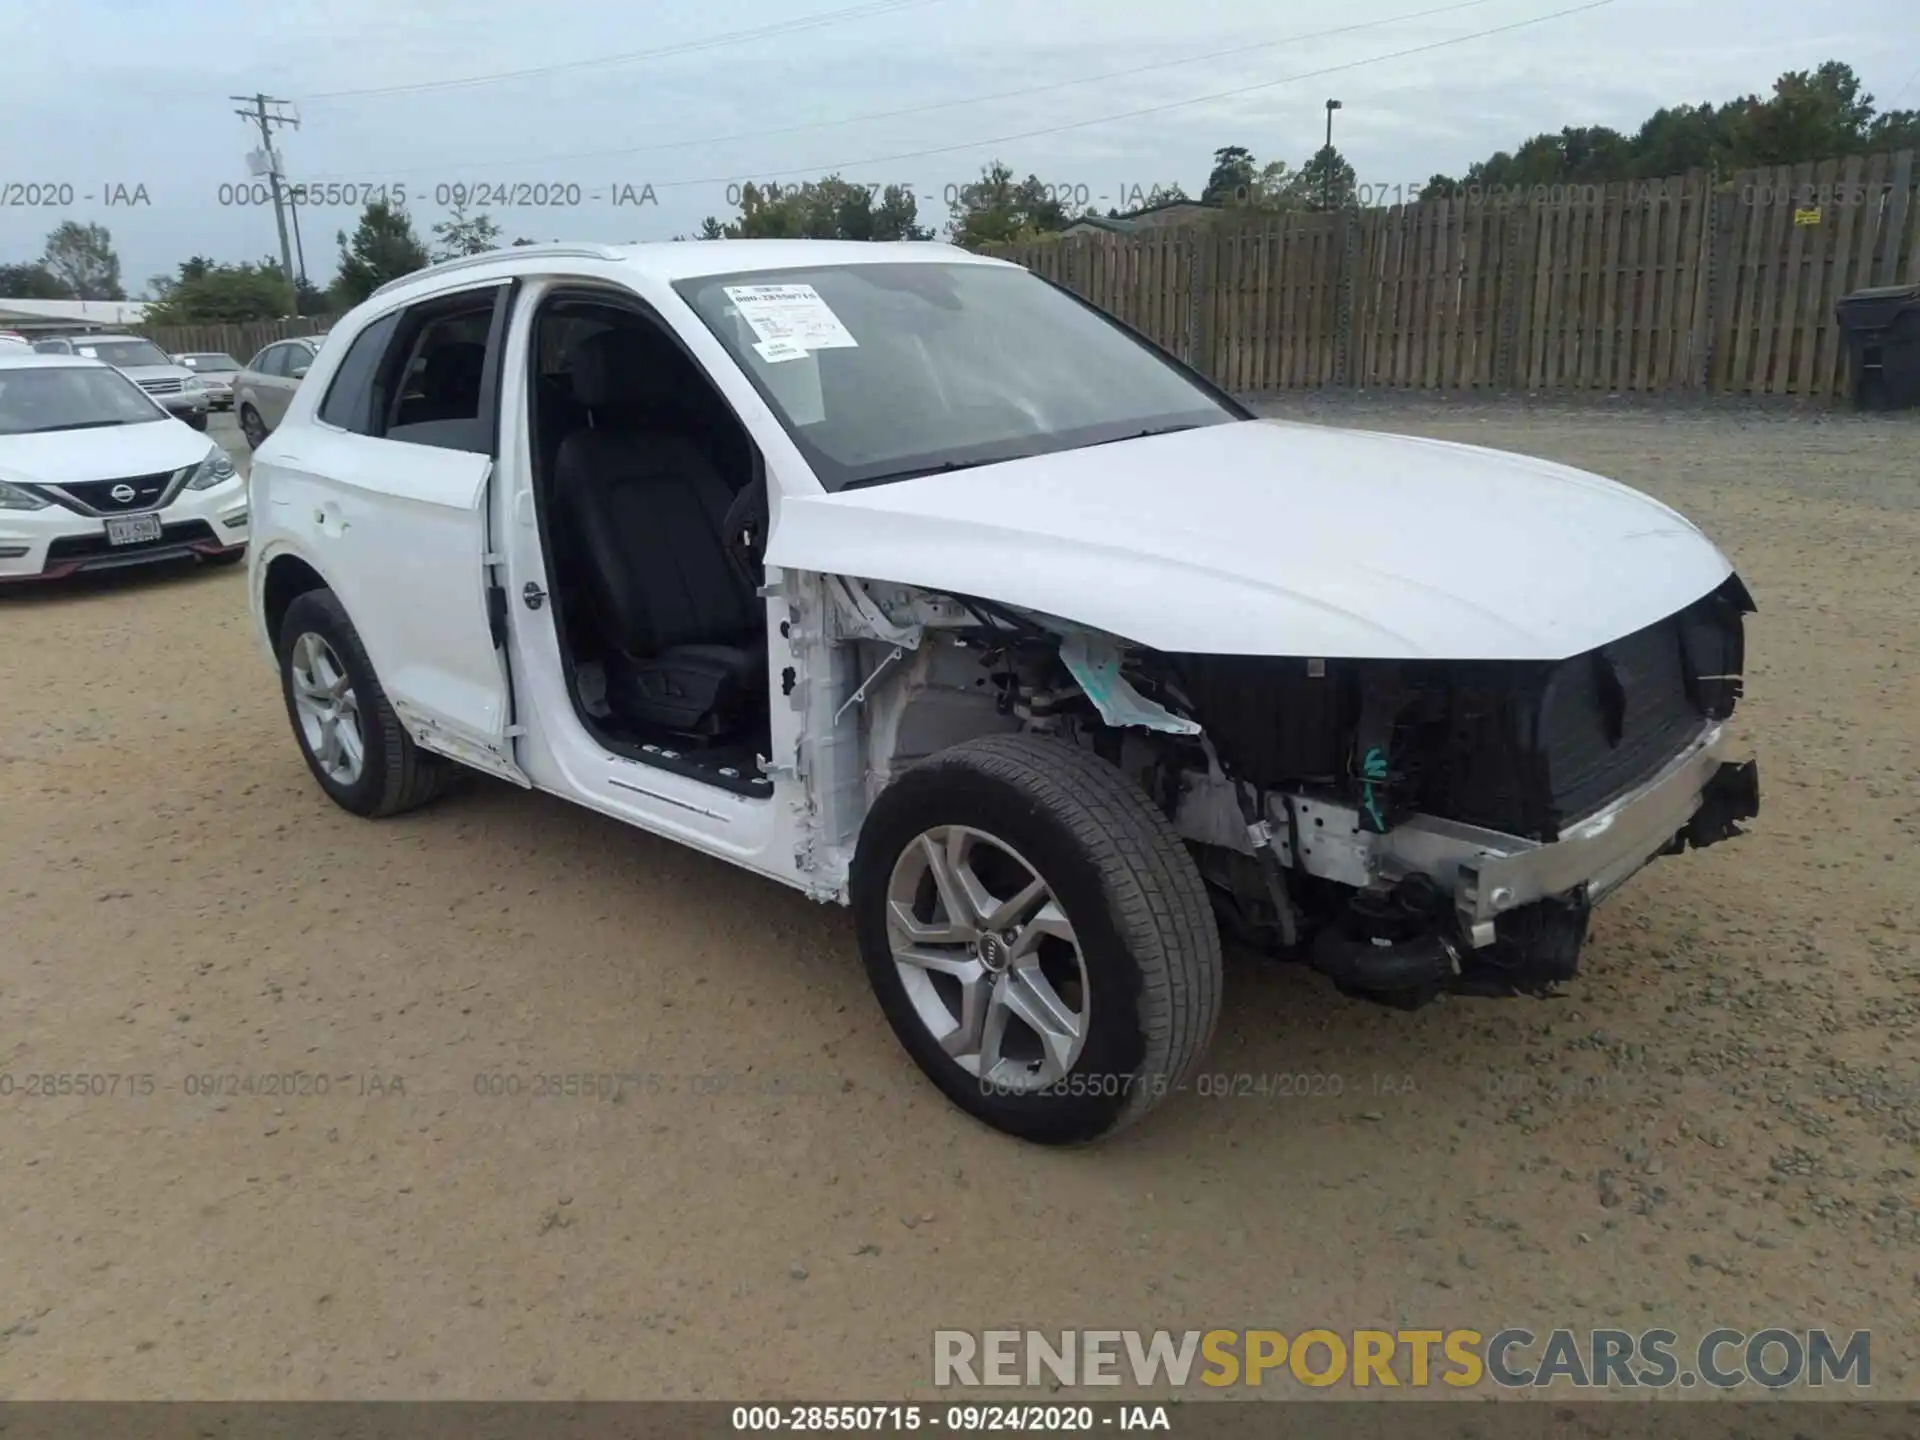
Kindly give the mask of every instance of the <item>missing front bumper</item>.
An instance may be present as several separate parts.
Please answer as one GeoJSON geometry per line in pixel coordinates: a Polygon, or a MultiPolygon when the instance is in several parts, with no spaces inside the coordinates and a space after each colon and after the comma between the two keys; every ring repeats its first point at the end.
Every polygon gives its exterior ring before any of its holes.
{"type": "Polygon", "coordinates": [[[1724,759],[1725,729],[1713,724],[1652,779],[1563,830],[1556,841],[1536,844],[1501,835],[1478,855],[1460,859],[1455,868],[1454,896],[1462,928],[1476,948],[1493,942],[1493,922],[1502,915],[1541,900],[1562,899],[1590,906],[1610,895],[1656,856],[1691,846],[1700,848],[1739,833],[1738,822],[1753,817],[1758,811],[1757,765],[1753,762],[1734,763],[1724,759]]]}

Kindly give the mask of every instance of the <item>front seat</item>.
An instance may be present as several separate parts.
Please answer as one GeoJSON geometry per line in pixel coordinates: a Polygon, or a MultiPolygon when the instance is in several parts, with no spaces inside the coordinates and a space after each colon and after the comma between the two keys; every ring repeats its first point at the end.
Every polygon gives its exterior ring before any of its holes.
{"type": "Polygon", "coordinates": [[[725,735],[764,699],[766,684],[764,607],[729,555],[725,522],[735,494],[691,435],[673,427],[684,386],[699,383],[676,348],[623,328],[591,336],[574,351],[571,367],[573,391],[590,424],[563,439],[554,464],[555,514],[568,532],[569,550],[582,567],[583,590],[605,641],[606,699],[611,712],[625,720],[694,736],[725,735]]]}

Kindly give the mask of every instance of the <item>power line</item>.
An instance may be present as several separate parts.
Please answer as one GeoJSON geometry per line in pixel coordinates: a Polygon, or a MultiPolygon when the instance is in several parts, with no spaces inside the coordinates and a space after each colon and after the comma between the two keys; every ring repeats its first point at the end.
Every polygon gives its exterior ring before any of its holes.
{"type": "Polygon", "coordinates": [[[934,4],[942,0],[870,0],[866,3],[659,48],[455,78],[314,94],[306,97],[311,102],[472,87],[537,76],[550,75],[698,52],[753,40],[772,38],[850,21],[866,19],[934,4]]]}
{"type": "Polygon", "coordinates": [[[1892,99],[1887,102],[1885,109],[1890,111],[1896,109],[1899,101],[1903,98],[1915,79],[1920,78],[1920,65],[1916,67],[1893,93],[1892,99]]]}
{"type": "Polygon", "coordinates": [[[1305,80],[1350,71],[1364,66],[1424,54],[1500,34],[1509,33],[1612,5],[1616,0],[1590,0],[1586,3],[1532,18],[1355,61],[1329,66],[1183,100],[951,145],[771,171],[761,170],[749,175],[725,175],[652,183],[655,189],[674,189],[736,181],[772,179],[798,175],[821,175],[878,164],[948,154],[1039,137],[1147,116],[1235,97],[1305,80]]]}
{"type": "MultiPolygon", "coordinates": [[[[1458,0],[1451,4],[1325,30],[1225,48],[1204,53],[1011,90],[899,108],[824,121],[813,121],[753,131],[627,147],[508,160],[445,163],[386,169],[385,174],[400,175],[445,171],[470,171],[492,166],[507,166],[622,157],[773,137],[935,112],[948,109],[1048,93],[1072,87],[1132,77],[1161,70],[1241,56],[1286,45],[1300,44],[1484,6],[1493,0],[1458,0]]],[[[338,178],[337,172],[317,179],[338,178]]]]}

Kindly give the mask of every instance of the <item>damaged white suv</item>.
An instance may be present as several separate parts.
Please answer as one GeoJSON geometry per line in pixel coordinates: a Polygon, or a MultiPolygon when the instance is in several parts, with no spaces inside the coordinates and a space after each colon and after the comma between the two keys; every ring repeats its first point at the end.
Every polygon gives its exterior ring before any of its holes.
{"type": "Polygon", "coordinates": [[[1407,1007],[1446,993],[1540,994],[1573,977],[1590,907],[1654,857],[1723,840],[1758,809],[1755,767],[1724,758],[1724,728],[1739,693],[1747,592],[1717,549],[1674,511],[1620,485],[1559,466],[1465,446],[1261,420],[1122,326],[1022,269],[938,245],[727,242],[530,247],[447,262],[386,287],[335,327],[253,469],[252,607],[307,763],[330,798],[358,815],[386,816],[428,800],[463,766],[554,793],[854,909],[860,950],[882,1008],[911,1057],[957,1104],[1000,1129],[1046,1143],[1099,1137],[1192,1083],[1220,1011],[1222,934],[1319,968],[1342,990],[1407,1007]]]}

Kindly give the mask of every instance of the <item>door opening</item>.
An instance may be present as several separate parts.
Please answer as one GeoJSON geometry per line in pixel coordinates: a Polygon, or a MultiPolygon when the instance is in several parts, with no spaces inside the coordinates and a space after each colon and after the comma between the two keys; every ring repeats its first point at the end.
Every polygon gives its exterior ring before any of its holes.
{"type": "Polygon", "coordinates": [[[551,594],[516,596],[519,604],[552,604],[562,666],[576,712],[590,733],[610,750],[744,794],[768,796],[773,788],[756,761],[770,750],[766,601],[757,595],[765,506],[764,468],[744,426],[698,366],[655,319],[606,298],[562,293],[548,299],[536,314],[531,381],[534,488],[551,594]]]}

